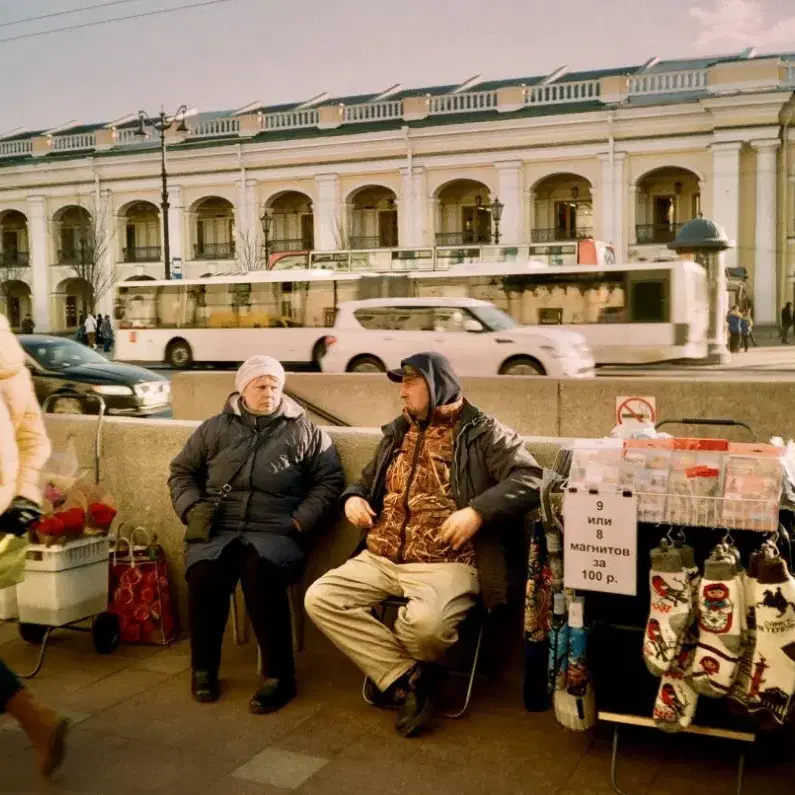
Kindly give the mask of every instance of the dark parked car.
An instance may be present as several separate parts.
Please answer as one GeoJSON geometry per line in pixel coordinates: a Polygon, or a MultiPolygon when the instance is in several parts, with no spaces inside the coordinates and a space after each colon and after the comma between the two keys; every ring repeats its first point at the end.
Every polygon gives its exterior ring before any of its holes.
{"type": "Polygon", "coordinates": [[[91,349],[73,340],[52,336],[31,334],[18,336],[19,341],[27,355],[27,364],[31,372],[39,402],[43,404],[49,396],[64,395],[51,401],[47,411],[74,413],[98,413],[98,402],[73,396],[78,395],[99,395],[106,403],[106,414],[143,417],[161,413],[171,408],[171,387],[169,380],[159,374],[141,367],[113,362],[91,349]]]}

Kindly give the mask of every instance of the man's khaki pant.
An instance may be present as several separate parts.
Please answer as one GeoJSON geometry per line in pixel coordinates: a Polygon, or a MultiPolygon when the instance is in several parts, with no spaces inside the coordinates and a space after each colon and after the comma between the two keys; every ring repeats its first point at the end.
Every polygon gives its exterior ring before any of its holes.
{"type": "Polygon", "coordinates": [[[306,593],[305,608],[314,622],[382,691],[414,666],[417,661],[433,662],[439,659],[458,639],[458,625],[475,602],[479,589],[478,573],[474,567],[459,563],[414,563],[396,564],[385,558],[365,551],[338,568],[330,571],[313,583],[306,593]],[[404,596],[409,600],[407,606],[399,608],[393,632],[372,615],[371,608],[390,596],[404,596]]]}

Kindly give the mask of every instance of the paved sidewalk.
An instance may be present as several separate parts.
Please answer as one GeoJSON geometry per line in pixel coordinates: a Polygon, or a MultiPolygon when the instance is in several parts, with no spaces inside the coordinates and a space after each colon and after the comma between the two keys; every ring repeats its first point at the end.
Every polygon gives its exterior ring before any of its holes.
{"type": "Polygon", "coordinates": [[[597,374],[602,377],[651,376],[656,378],[679,377],[683,378],[718,377],[749,377],[756,378],[768,375],[783,378],[795,378],[795,345],[778,345],[751,347],[747,353],[743,351],[733,354],[730,363],[722,365],[709,365],[696,362],[679,363],[667,362],[656,364],[631,366],[619,365],[601,367],[597,374]]]}
{"type": "MultiPolygon", "coordinates": [[[[68,712],[74,722],[66,764],[51,784],[38,779],[25,738],[7,719],[0,718],[0,793],[82,793],[91,795],[137,793],[201,793],[205,795],[455,795],[497,795],[542,793],[546,795],[608,795],[610,746],[605,727],[584,735],[560,730],[551,712],[530,715],[522,708],[519,651],[501,682],[477,682],[471,711],[462,721],[440,720],[429,735],[405,741],[393,731],[394,714],[366,706],[360,696],[361,676],[310,629],[307,650],[299,656],[301,696],[280,713],[268,716],[250,716],[246,704],[256,684],[255,646],[225,646],[223,697],[216,705],[196,705],[188,692],[188,649],[184,640],[167,649],[126,647],[105,658],[94,654],[87,635],[60,631],[32,688],[43,700],[68,712]]],[[[734,793],[732,745],[710,743],[694,737],[669,738],[648,729],[627,738],[621,772],[622,786],[629,795],[716,795],[734,793]]],[[[772,795],[792,791],[795,769],[790,743],[787,762],[751,759],[745,795],[772,795]]],[[[19,640],[14,625],[0,625],[0,654],[10,666],[31,668],[36,651],[19,640]]]]}

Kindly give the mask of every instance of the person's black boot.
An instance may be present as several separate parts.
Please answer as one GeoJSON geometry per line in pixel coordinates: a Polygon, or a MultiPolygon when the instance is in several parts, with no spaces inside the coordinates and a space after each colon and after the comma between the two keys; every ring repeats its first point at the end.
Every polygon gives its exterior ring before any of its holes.
{"type": "Polygon", "coordinates": [[[432,670],[428,667],[418,663],[407,676],[407,693],[406,698],[399,712],[396,724],[396,729],[398,733],[407,738],[416,735],[432,716],[433,712],[433,681],[432,670]]]}
{"type": "Polygon", "coordinates": [[[218,700],[220,696],[220,683],[216,674],[206,671],[193,670],[191,677],[191,690],[194,700],[200,703],[210,703],[218,700]]]}
{"type": "Polygon", "coordinates": [[[255,714],[265,714],[279,710],[292,700],[297,694],[295,679],[291,677],[287,678],[266,678],[250,700],[250,711],[255,714]]]}

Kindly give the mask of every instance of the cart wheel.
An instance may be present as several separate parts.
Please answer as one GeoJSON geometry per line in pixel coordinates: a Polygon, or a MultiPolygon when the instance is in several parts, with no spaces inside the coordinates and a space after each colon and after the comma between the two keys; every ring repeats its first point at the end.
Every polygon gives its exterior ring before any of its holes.
{"type": "Polygon", "coordinates": [[[43,625],[28,623],[19,623],[19,633],[22,639],[31,644],[36,645],[40,645],[42,642],[49,627],[43,625]]]}
{"type": "Polygon", "coordinates": [[[92,626],[92,637],[95,649],[97,653],[105,655],[110,654],[116,650],[120,643],[120,624],[118,616],[107,612],[102,612],[95,619],[92,626]]]}

